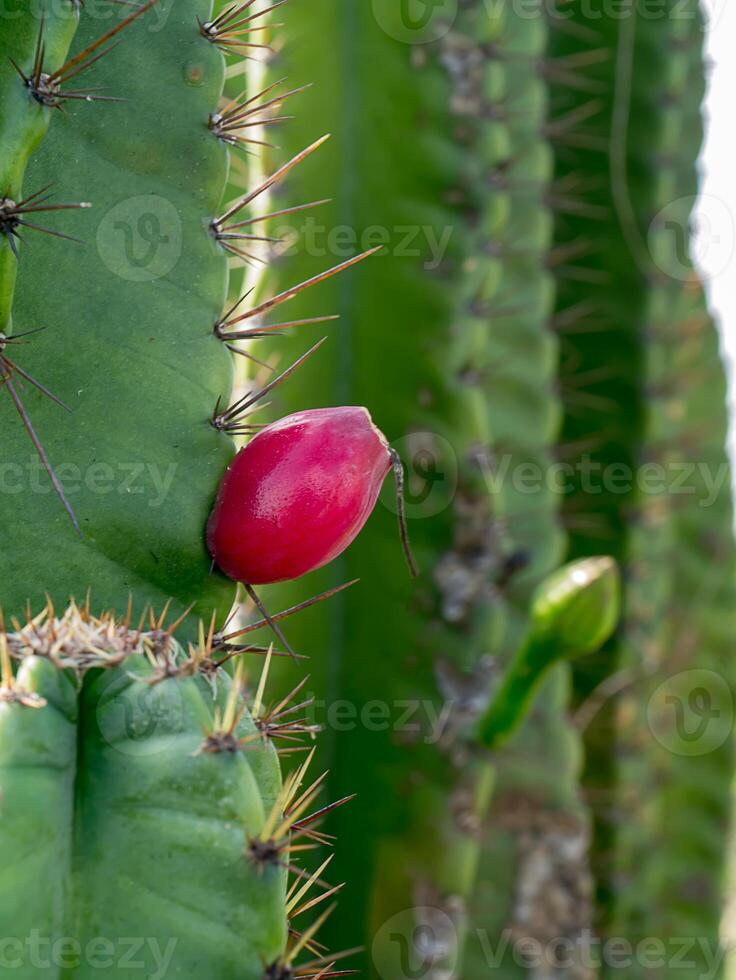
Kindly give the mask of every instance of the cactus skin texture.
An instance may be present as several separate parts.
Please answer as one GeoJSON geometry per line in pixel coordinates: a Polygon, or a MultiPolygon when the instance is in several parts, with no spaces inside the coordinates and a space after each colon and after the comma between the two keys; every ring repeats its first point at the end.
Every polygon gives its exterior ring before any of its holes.
{"type": "Polygon", "coordinates": [[[277,752],[260,737],[239,692],[224,671],[219,671],[217,698],[200,672],[208,653],[206,646],[185,653],[163,628],[145,634],[107,616],[98,620],[73,605],[60,620],[51,609],[17,633],[2,634],[3,684],[0,693],[0,776],[4,805],[0,837],[4,857],[0,877],[0,917],[4,936],[18,938],[16,947],[5,946],[6,965],[20,978],[85,978],[104,975],[262,978],[264,966],[281,960],[287,943],[286,871],[277,864],[259,864],[247,851],[283,800],[277,752]],[[128,937],[142,937],[132,965],[125,966],[128,937]],[[236,739],[250,739],[247,753],[225,744],[226,730],[236,739]],[[9,673],[10,657],[19,664],[15,678],[9,673]]]}
{"type": "MultiPolygon", "coordinates": [[[[604,82],[598,112],[563,136],[559,177],[573,171],[579,180],[571,214],[559,216],[557,238],[561,244],[579,239],[589,242],[589,255],[578,262],[578,278],[559,284],[558,319],[568,327],[563,337],[562,382],[566,395],[565,438],[596,441],[592,464],[641,475],[654,464],[668,475],[664,489],[629,480],[628,492],[586,494],[581,484],[567,502],[568,514],[597,515],[598,528],[579,524],[570,541],[573,555],[589,553],[603,540],[625,567],[625,618],[618,636],[596,657],[575,664],[576,692],[586,736],[587,767],[582,778],[596,815],[594,863],[598,887],[598,927],[602,936],[623,937],[635,947],[640,940],[679,936],[693,945],[682,975],[696,977],[717,963],[724,840],[729,822],[732,745],[711,727],[702,751],[682,741],[682,729],[697,730],[699,695],[723,718],[731,716],[733,677],[722,630],[732,628],[734,552],[729,488],[722,487],[709,507],[700,463],[727,483],[725,381],[715,332],[687,257],[689,219],[697,184],[695,166],[702,136],[700,105],[703,93],[702,18],[696,2],[681,7],[668,3],[656,25],[639,12],[616,23],[604,16],[593,25],[598,36],[585,36],[591,25],[581,8],[573,17],[581,32],[555,33],[554,55],[574,56],[605,48],[609,58],[584,72],[590,83],[604,82]],[[690,472],[685,495],[677,493],[675,479],[684,469],[690,472]],[[597,183],[608,151],[610,185],[597,183]]],[[[561,117],[586,101],[558,85],[552,99],[561,117]]],[[[643,978],[654,974],[640,957],[622,968],[604,970],[605,975],[643,978]]]]}
{"type": "MultiPolygon", "coordinates": [[[[173,598],[177,612],[194,602],[207,620],[215,608],[223,617],[232,601],[233,587],[219,575],[211,576],[203,529],[217,482],[232,454],[232,439],[208,424],[217,399],[228,399],[232,376],[231,357],[211,331],[225,304],[228,256],[207,231],[220,203],[227,172],[227,147],[206,128],[224,85],[224,58],[199,32],[197,18],[208,19],[209,3],[185,0],[165,9],[153,8],[118,36],[122,43],[82,74],[77,87],[96,87],[125,102],[64,102],[64,112],[36,104],[3,56],[2,83],[12,97],[13,115],[2,113],[4,131],[13,124],[18,140],[33,118],[36,136],[49,121],[48,132],[29,162],[21,188],[16,177],[12,193],[28,196],[51,184],[56,202],[91,202],[91,210],[59,212],[37,222],[84,241],[81,246],[27,230],[16,261],[5,235],[0,242],[2,263],[19,268],[11,307],[15,332],[45,328],[12,351],[14,360],[70,406],[69,414],[30,387],[24,390],[23,401],[80,523],[78,536],[56,498],[6,392],[2,392],[3,458],[16,466],[20,493],[5,493],[0,497],[3,604],[6,615],[22,611],[28,599],[36,606],[46,592],[60,602],[91,589],[100,604],[120,609],[131,592],[137,609],[173,598]]],[[[38,18],[2,21],[2,50],[29,73],[39,26],[38,18]]],[[[80,51],[129,10],[93,3],[81,11],[72,54],[80,51]]],[[[60,41],[47,52],[48,65],[64,60],[60,41]]],[[[9,306],[9,275],[3,275],[3,306],[9,306]]],[[[50,40],[54,17],[44,22],[44,37],[50,40]]],[[[24,137],[24,153],[32,148],[31,137],[24,137]]],[[[61,20],[67,34],[76,21],[61,20]]]]}

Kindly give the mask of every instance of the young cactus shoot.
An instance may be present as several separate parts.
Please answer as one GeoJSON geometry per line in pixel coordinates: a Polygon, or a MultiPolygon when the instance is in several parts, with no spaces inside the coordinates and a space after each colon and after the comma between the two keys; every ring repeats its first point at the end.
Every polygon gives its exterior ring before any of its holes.
{"type": "Polygon", "coordinates": [[[552,668],[562,660],[593,654],[610,638],[618,624],[621,612],[621,583],[618,567],[611,557],[601,556],[572,562],[548,576],[536,591],[531,604],[531,624],[527,638],[509,665],[480,724],[479,733],[481,742],[489,748],[497,749],[515,733],[528,713],[532,702],[540,686],[552,668]]]}

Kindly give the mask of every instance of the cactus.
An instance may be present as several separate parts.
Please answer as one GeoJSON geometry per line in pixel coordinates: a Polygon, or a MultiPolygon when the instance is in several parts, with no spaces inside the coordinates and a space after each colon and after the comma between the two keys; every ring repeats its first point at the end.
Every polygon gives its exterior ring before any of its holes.
{"type": "MultiPolygon", "coordinates": [[[[678,496],[673,480],[697,461],[727,480],[724,385],[716,338],[697,288],[686,285],[693,275],[687,255],[689,218],[696,186],[695,164],[701,140],[700,102],[703,94],[702,19],[696,2],[679,12],[670,4],[656,26],[639,12],[617,23],[605,16],[597,20],[594,36],[581,8],[572,17],[580,32],[555,35],[555,54],[594,62],[595,50],[607,49],[608,60],[585,71],[597,103],[584,124],[585,100],[559,85],[552,98],[562,119],[578,118],[576,131],[565,134],[559,175],[576,174],[576,198],[558,222],[557,241],[587,240],[590,255],[579,263],[578,279],[559,284],[557,320],[564,325],[562,379],[567,392],[565,439],[595,441],[591,463],[599,468],[618,466],[629,490],[591,497],[579,486],[565,506],[579,520],[571,541],[572,554],[588,554],[602,544],[625,563],[627,586],[623,629],[598,657],[576,663],[576,691],[586,735],[587,766],[582,781],[597,818],[593,860],[598,886],[597,923],[602,935],[624,936],[634,947],[642,938],[693,937],[693,952],[685,971],[693,977],[717,958],[724,834],[728,823],[731,750],[727,740],[704,750],[705,758],[682,755],[672,697],[688,704],[687,670],[714,671],[713,711],[729,706],[732,683],[719,630],[730,620],[732,544],[730,494],[721,487],[713,507],[704,510],[697,502],[705,497],[702,471],[694,466],[687,488],[693,499],[678,496]],[[722,578],[703,581],[703,608],[695,612],[692,570],[703,565],[706,526],[722,540],[722,578]],[[651,466],[660,467],[670,480],[665,488],[637,489],[637,482],[651,466]],[[610,186],[599,180],[605,152],[610,156],[610,186]],[[711,600],[719,611],[715,618],[707,606],[711,600]]],[[[637,959],[622,972],[631,978],[649,974],[637,959]]]]}
{"type": "MultiPolygon", "coordinates": [[[[263,194],[320,143],[232,200],[226,198],[230,159],[249,138],[246,95],[221,105],[227,65],[250,48],[264,11],[234,5],[214,16],[207,0],[183,0],[154,14],[152,1],[131,11],[102,3],[44,3],[36,10],[21,2],[0,28],[0,82],[4,179],[0,213],[0,252],[3,316],[0,349],[4,467],[14,468],[16,491],[3,486],[3,582],[0,621],[0,782],[2,789],[0,916],[17,976],[86,976],[121,973],[133,959],[142,975],[241,977],[333,976],[331,961],[315,950],[315,937],[337,889],[322,889],[323,863],[313,875],[290,853],[324,840],[317,823],[332,808],[316,804],[322,780],[306,781],[310,756],[282,781],[273,732],[301,739],[314,733],[292,714],[291,699],[268,703],[265,686],[272,650],[254,696],[246,696],[246,668],[228,669],[238,651],[218,633],[234,601],[235,585],[213,569],[205,545],[205,519],[247,411],[264,392],[232,396],[234,338],[222,336],[231,258],[243,258],[263,194]],[[128,613],[92,616],[91,602],[128,613]],[[148,937],[134,954],[124,946],[126,936],[148,937]],[[71,594],[92,597],[59,613],[71,594]],[[313,909],[315,922],[304,927],[296,917],[313,909]]],[[[248,93],[249,105],[267,112],[263,98],[248,93]]],[[[243,651],[266,654],[265,648],[247,643],[243,651]]]]}
{"type": "Polygon", "coordinates": [[[3,853],[10,856],[0,876],[0,907],[5,931],[19,940],[12,966],[20,977],[94,976],[105,960],[111,975],[123,970],[127,937],[148,937],[135,952],[139,972],[165,974],[262,977],[263,965],[282,959],[287,940],[285,871],[277,849],[267,858],[265,845],[280,822],[284,798],[275,750],[265,744],[242,700],[239,683],[226,688],[228,674],[220,677],[217,703],[201,670],[209,655],[206,644],[183,651],[166,628],[143,633],[108,615],[99,620],[74,605],[58,620],[50,607],[16,632],[2,635],[3,685],[0,694],[0,772],[4,801],[2,832],[3,853]],[[233,750],[237,740],[252,744],[249,752],[233,750]],[[14,677],[10,657],[19,663],[14,677]]]}
{"type": "MultiPolygon", "coordinates": [[[[319,980],[345,973],[315,936],[363,941],[369,976],[607,976],[589,957],[593,924],[601,936],[698,938],[693,978],[715,958],[733,747],[712,718],[730,719],[734,695],[727,654],[734,606],[732,513],[725,448],[725,386],[716,333],[687,250],[704,81],[697,0],[667,1],[664,18],[648,18],[634,3],[623,18],[590,4],[452,4],[416,21],[394,0],[320,0],[279,8],[286,44],[271,51],[271,8],[250,0],[212,9],[209,0],[117,5],[100,0],[14,0],[0,27],[0,411],[2,419],[0,682],[0,914],[19,976],[91,977],[123,936],[142,936],[145,974],[319,980]],[[650,462],[669,469],[695,462],[693,495],[586,485],[600,467],[640,476],[650,462]],[[334,833],[350,844],[329,867],[344,901],[333,915],[324,857],[305,871],[302,852],[326,846],[334,833]],[[519,942],[573,944],[574,964],[524,962],[519,942]],[[266,394],[288,415],[235,455],[235,446],[262,426],[249,417],[266,394]],[[400,456],[407,467],[405,504],[387,491],[368,522],[382,481],[400,456]],[[420,574],[413,582],[400,560],[406,507],[420,574]],[[261,618],[234,624],[236,586],[242,581],[261,618]],[[277,753],[304,753],[322,724],[327,735],[282,774],[277,753]],[[342,316],[327,344],[305,339],[334,313],[342,316]],[[624,617],[617,632],[618,584],[613,558],[625,567],[624,617]],[[293,652],[311,657],[311,680],[295,682],[293,652]],[[290,122],[280,108],[298,97],[310,107],[290,122]],[[249,642],[251,633],[269,627],[278,649],[249,642]],[[693,721],[705,748],[677,741],[693,721]],[[37,938],[56,953],[41,968],[37,938]],[[332,275],[379,251],[345,278],[332,275]],[[323,785],[337,804],[316,803],[323,785]]],[[[625,975],[648,975],[636,958],[625,975]]]]}
{"type": "MultiPolygon", "coordinates": [[[[336,814],[333,826],[339,835],[358,832],[365,846],[339,858],[339,875],[349,881],[334,930],[359,922],[377,974],[397,972],[401,955],[432,956],[411,946],[422,925],[438,933],[435,970],[459,964],[467,925],[501,933],[513,905],[521,856],[503,824],[503,807],[523,793],[536,810],[568,808],[585,824],[575,789],[579,754],[565,718],[568,667],[560,666],[549,679],[533,720],[492,766],[477,750],[472,722],[490,695],[489,654],[501,665],[510,661],[526,635],[533,588],[560,562],[565,539],[558,524],[556,494],[543,482],[557,438],[556,339],[549,329],[554,285],[548,269],[552,223],[545,201],[553,163],[545,138],[546,87],[531,69],[544,55],[546,22],[499,6],[493,15],[470,4],[450,31],[433,44],[411,46],[395,36],[389,3],[362,12],[357,5],[323,2],[308,11],[295,5],[282,13],[291,42],[269,67],[274,78],[287,74],[299,83],[308,77],[300,59],[327,44],[324,29],[336,31],[336,48],[352,37],[350,86],[341,81],[345,62],[321,59],[314,96],[323,128],[337,132],[333,161],[349,156],[359,177],[342,186],[317,233],[314,223],[297,225],[301,244],[315,252],[347,230],[366,248],[385,231],[389,248],[355,276],[349,295],[335,284],[331,307],[342,312],[334,355],[313,361],[277,400],[279,412],[311,399],[365,403],[408,462],[409,519],[421,576],[415,588],[396,566],[392,514],[378,510],[366,535],[340,561],[312,579],[315,592],[361,576],[360,594],[343,593],[338,603],[301,617],[289,634],[297,651],[331,648],[330,660],[314,664],[311,680],[318,701],[354,706],[356,726],[325,743],[333,794],[343,795],[358,763],[362,773],[361,816],[336,814]],[[439,746],[427,745],[427,733],[391,731],[407,702],[439,719],[450,711],[439,746]],[[474,912],[473,887],[483,836],[496,859],[483,914],[474,912]],[[526,466],[541,477],[537,492],[528,496],[516,479],[526,466]],[[401,227],[417,232],[419,256],[402,255],[401,227]],[[360,723],[374,703],[389,706],[383,727],[360,723]],[[554,780],[532,793],[531,766],[554,772],[554,780]],[[438,268],[428,246],[449,234],[449,250],[438,268]],[[384,613],[378,647],[369,595],[384,613]],[[498,802],[488,826],[485,814],[493,786],[498,802]],[[390,101],[398,89],[407,95],[401,105],[390,101]],[[412,502],[417,486],[429,499],[412,502]],[[354,113],[357,98],[365,100],[365,111],[354,113]],[[380,140],[371,120],[382,117],[380,140]]],[[[306,165],[296,189],[301,197],[322,198],[329,192],[329,173],[306,165]]],[[[280,135],[285,157],[303,140],[298,120],[280,135]]],[[[313,317],[315,294],[296,307],[294,317],[313,317]]],[[[315,269],[321,256],[306,254],[299,262],[304,277],[315,269]]],[[[280,605],[295,601],[289,585],[277,590],[280,605]]],[[[289,194],[278,196],[280,208],[293,204],[289,194]]]]}
{"type": "MultiPolygon", "coordinates": [[[[15,362],[68,405],[68,413],[40,393],[29,391],[23,400],[80,529],[79,535],[60,507],[50,507],[48,480],[35,469],[35,453],[22,426],[10,422],[10,400],[4,395],[7,458],[17,465],[22,496],[3,494],[3,606],[7,615],[39,604],[46,592],[62,604],[72,594],[83,597],[92,585],[97,603],[122,608],[131,592],[136,610],[173,599],[177,614],[195,601],[201,615],[226,614],[233,590],[221,577],[212,577],[201,533],[215,485],[232,451],[227,435],[207,424],[218,397],[228,399],[232,373],[229,356],[211,332],[225,301],[228,262],[206,231],[219,205],[227,169],[227,150],[207,131],[207,119],[217,104],[224,77],[223,55],[197,32],[196,16],[206,19],[207,4],[180,3],[167,12],[165,27],[145,13],[119,35],[120,46],[93,63],[70,87],[94,89],[101,97],[126,101],[93,103],[64,98],[64,111],[36,104],[15,72],[6,79],[25,114],[52,125],[28,164],[19,196],[53,190],[53,201],[90,202],[92,210],[65,211],[47,221],[53,231],[80,239],[82,245],[27,231],[15,262],[7,235],[0,245],[5,263],[17,264],[17,284],[11,300],[16,333],[43,327],[24,347],[11,346],[15,362]]],[[[102,4],[81,11],[72,55],[95,42],[114,8],[102,4]]],[[[27,34],[46,43],[49,21],[28,16],[27,34]]],[[[64,56],[46,48],[43,68],[56,68],[64,56]]],[[[13,51],[13,20],[4,27],[3,49],[13,51]]],[[[35,49],[21,52],[20,67],[28,73],[35,49]]],[[[77,23],[71,8],[63,23],[77,23]]]]}

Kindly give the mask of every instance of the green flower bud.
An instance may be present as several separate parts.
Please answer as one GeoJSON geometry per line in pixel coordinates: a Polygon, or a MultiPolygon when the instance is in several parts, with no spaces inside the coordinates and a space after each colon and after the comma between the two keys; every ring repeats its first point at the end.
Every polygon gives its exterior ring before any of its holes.
{"type": "Polygon", "coordinates": [[[609,638],[616,626],[620,615],[621,595],[620,578],[616,563],[609,557],[596,557],[573,562],[563,567],[546,579],[537,591],[532,604],[532,625],[526,640],[508,666],[479,727],[479,738],[488,748],[499,748],[516,731],[530,710],[534,698],[548,672],[563,659],[592,653],[609,638]]]}
{"type": "Polygon", "coordinates": [[[584,655],[594,652],[611,636],[619,620],[621,604],[621,586],[618,568],[613,558],[604,556],[579,560],[564,566],[547,578],[538,589],[533,601],[532,610],[533,632],[536,637],[550,639],[558,649],[558,656],[584,655]]]}

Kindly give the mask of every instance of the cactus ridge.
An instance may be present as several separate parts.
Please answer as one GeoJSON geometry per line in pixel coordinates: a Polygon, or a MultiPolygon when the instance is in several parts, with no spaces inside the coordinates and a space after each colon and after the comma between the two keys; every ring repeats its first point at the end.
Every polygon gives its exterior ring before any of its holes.
{"type": "MultiPolygon", "coordinates": [[[[615,165],[612,133],[617,113],[616,95],[622,91],[620,26],[596,4],[596,21],[593,31],[584,9],[576,4],[571,8],[567,31],[562,21],[553,17],[549,51],[552,60],[569,59],[585,64],[584,77],[601,91],[576,90],[552,78],[550,85],[556,161],[555,182],[561,193],[556,203],[555,247],[564,249],[583,241],[586,249],[570,263],[570,271],[557,270],[557,304],[553,321],[561,341],[559,379],[564,409],[562,437],[571,474],[562,509],[570,540],[570,556],[576,558],[596,553],[602,547],[621,563],[627,558],[628,508],[633,507],[633,493],[598,493],[594,476],[619,465],[632,474],[638,463],[644,428],[644,357],[639,333],[647,300],[646,283],[618,223],[613,174],[615,165]],[[605,50],[605,58],[585,59],[605,50]]],[[[606,910],[611,901],[610,856],[613,851],[611,813],[605,802],[615,778],[612,708],[606,701],[585,729],[585,765],[582,780],[595,819],[592,863],[596,884],[597,925],[607,932],[606,910]]],[[[597,654],[573,664],[575,703],[584,702],[616,673],[618,645],[615,637],[597,654]]],[[[625,116],[623,138],[628,136],[625,116]]]]}
{"type": "MultiPolygon", "coordinates": [[[[65,212],[63,230],[86,243],[64,249],[55,238],[38,239],[21,253],[12,310],[16,323],[46,326],[23,351],[23,367],[67,403],[72,414],[62,419],[57,407],[30,392],[25,399],[51,457],[65,464],[58,477],[74,510],[83,536],[50,509],[42,476],[28,489],[28,453],[22,433],[11,430],[6,451],[22,476],[23,499],[4,495],[3,507],[13,511],[13,538],[2,548],[10,582],[4,598],[8,612],[19,612],[46,591],[59,602],[92,586],[104,604],[115,608],[132,592],[141,609],[148,601],[162,605],[173,595],[180,614],[196,595],[203,611],[229,606],[233,590],[221,579],[211,578],[201,531],[214,482],[233,450],[205,425],[218,393],[229,389],[231,370],[210,329],[223,304],[228,266],[206,235],[205,215],[215,213],[224,184],[227,160],[224,148],[206,132],[206,121],[221,92],[224,73],[223,57],[199,36],[195,15],[207,5],[186,2],[169,11],[164,30],[153,31],[153,11],[115,21],[130,24],[112,43],[98,50],[100,20],[111,16],[109,6],[82,9],[69,62],[71,74],[87,61],[84,86],[125,101],[89,104],[83,99],[70,99],[63,114],[28,97],[24,111],[52,116],[46,137],[30,159],[24,182],[33,189],[52,185],[60,200],[89,200],[94,210],[65,212]],[[172,481],[167,507],[151,507],[152,478],[172,481]],[[209,185],[204,199],[185,176],[192,166],[209,185]],[[162,128],[160,97],[170,89],[173,103],[162,128]],[[195,377],[193,358],[212,378],[195,377]],[[35,559],[43,566],[41,576],[27,574],[35,559]],[[172,507],[168,533],[163,513],[172,507]],[[165,265],[144,266],[149,256],[165,265]],[[89,332],[95,344],[79,342],[89,332]]],[[[10,47],[13,35],[8,27],[3,42],[10,47]]]]}
{"type": "MultiPolygon", "coordinates": [[[[293,191],[306,199],[321,199],[329,187],[336,162],[347,154],[356,161],[359,176],[348,185],[335,176],[335,201],[325,207],[325,226],[315,225],[308,215],[287,229],[304,237],[325,233],[327,250],[343,254],[336,233],[349,232],[368,250],[382,234],[392,240],[372,264],[371,277],[356,269],[350,293],[333,280],[331,306],[342,315],[336,342],[277,395],[279,409],[289,409],[318,394],[317,404],[365,404],[405,458],[426,452],[448,476],[459,466],[467,519],[468,553],[472,534],[485,538],[489,520],[482,473],[473,460],[473,448],[488,439],[486,404],[455,378],[462,368],[460,333],[456,347],[447,330],[458,310],[460,263],[467,247],[470,174],[461,148],[453,144],[453,128],[465,125],[451,110],[452,87],[440,43],[413,53],[384,30],[370,11],[329,1],[308,12],[295,6],[285,10],[286,31],[300,38],[271,64],[271,78],[287,74],[298,84],[306,77],[302,54],[313,43],[326,50],[344,50],[345,37],[360,37],[366,51],[350,68],[351,90],[337,81],[338,61],[319,58],[312,101],[324,128],[337,134],[326,158],[327,173],[306,164],[293,191]],[[372,100],[369,116],[349,106],[354,97],[372,100]],[[428,244],[449,236],[446,252],[429,254],[428,244]],[[402,244],[409,229],[420,232],[408,251],[402,244]],[[369,119],[381,117],[381,139],[377,139],[369,119]],[[409,102],[395,102],[391,91],[406,93],[409,102]],[[374,78],[375,64],[381,64],[383,79],[374,78]],[[337,34],[322,37],[326,25],[337,34]],[[407,126],[415,139],[406,141],[407,126]]],[[[293,625],[296,649],[332,651],[313,665],[312,684],[318,698],[354,704],[361,715],[377,702],[389,705],[389,725],[377,731],[358,728],[323,746],[322,757],[330,770],[331,795],[348,793],[356,763],[363,773],[362,803],[350,824],[363,843],[352,855],[338,856],[338,877],[350,880],[332,928],[339,935],[350,921],[376,942],[371,954],[375,970],[391,969],[392,943],[384,924],[424,897],[452,921],[457,934],[443,956],[450,960],[458,954],[466,917],[463,902],[470,892],[478,850],[471,828],[485,811],[491,786],[489,766],[474,754],[472,739],[460,734],[471,718],[451,718],[442,748],[429,744],[428,719],[411,720],[407,732],[391,730],[407,700],[443,711],[442,685],[476,691],[483,702],[486,676],[481,606],[472,595],[454,622],[443,621],[428,570],[453,547],[450,499],[428,520],[418,520],[411,467],[407,505],[413,546],[421,569],[419,593],[432,612],[436,636],[427,631],[428,619],[413,605],[411,581],[398,564],[394,515],[380,508],[370,528],[333,567],[314,574],[315,591],[360,574],[365,603],[344,592],[334,616],[322,607],[293,625]],[[382,618],[387,632],[376,645],[371,596],[379,592],[381,609],[388,591],[391,608],[382,618]],[[468,757],[465,767],[453,763],[451,745],[468,757]],[[397,671],[396,650],[413,667],[397,671]],[[350,659],[337,652],[349,635],[350,659]],[[407,779],[417,787],[405,800],[407,779]],[[380,583],[369,570],[381,568],[380,583]]],[[[325,239],[318,238],[297,261],[304,279],[314,274],[325,239]]],[[[317,294],[296,298],[294,316],[309,322],[315,314],[317,294]]],[[[293,153],[301,139],[298,119],[280,134],[285,155],[293,153]]],[[[289,192],[275,195],[275,207],[288,213],[295,198],[289,192]]],[[[279,602],[292,603],[293,588],[279,585],[279,602]]],[[[339,835],[347,817],[337,811],[330,828],[339,835]]],[[[291,685],[285,662],[277,665],[284,690],[291,685]]],[[[481,571],[474,573],[472,588],[482,589],[481,571]]],[[[395,15],[391,4],[383,4],[387,18],[395,15]]],[[[276,348],[265,339],[267,357],[276,348]]]]}

